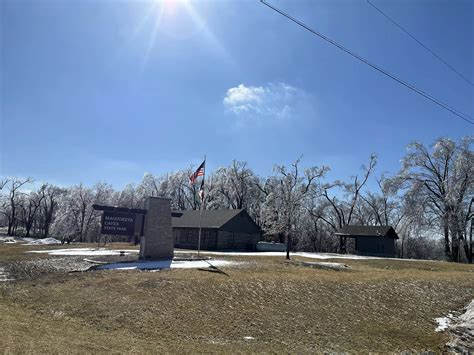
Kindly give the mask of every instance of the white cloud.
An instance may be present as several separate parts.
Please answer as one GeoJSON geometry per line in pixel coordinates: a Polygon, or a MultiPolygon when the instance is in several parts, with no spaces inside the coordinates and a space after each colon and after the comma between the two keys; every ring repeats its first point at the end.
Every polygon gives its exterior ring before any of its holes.
{"type": "Polygon", "coordinates": [[[303,90],[299,89],[285,83],[269,83],[263,86],[247,86],[243,84],[228,89],[223,101],[226,111],[238,116],[248,115],[257,116],[269,116],[279,118],[285,118],[290,117],[301,104],[301,100],[308,96],[303,90]]]}

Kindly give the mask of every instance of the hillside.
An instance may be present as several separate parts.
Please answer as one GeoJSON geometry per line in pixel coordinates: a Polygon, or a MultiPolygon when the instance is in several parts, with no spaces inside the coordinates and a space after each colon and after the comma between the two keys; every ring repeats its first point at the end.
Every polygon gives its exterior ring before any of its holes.
{"type": "MultiPolygon", "coordinates": [[[[132,270],[124,271],[112,270],[69,273],[70,269],[57,267],[58,263],[83,263],[84,256],[52,256],[25,251],[58,248],[50,246],[25,246],[14,244],[0,245],[0,265],[14,281],[0,282],[0,307],[2,334],[0,348],[13,353],[69,352],[73,353],[113,351],[154,352],[167,350],[177,352],[294,352],[335,351],[368,352],[442,350],[449,338],[445,332],[435,332],[435,318],[463,308],[471,300],[474,293],[474,266],[430,261],[328,259],[324,261],[342,263],[351,267],[340,271],[318,269],[288,263],[280,257],[214,255],[218,260],[236,261],[220,268],[226,274],[193,269],[175,269],[152,272],[132,270]]],[[[131,249],[129,245],[114,244],[112,248],[131,249]]],[[[298,261],[315,261],[298,255],[298,261]]]]}

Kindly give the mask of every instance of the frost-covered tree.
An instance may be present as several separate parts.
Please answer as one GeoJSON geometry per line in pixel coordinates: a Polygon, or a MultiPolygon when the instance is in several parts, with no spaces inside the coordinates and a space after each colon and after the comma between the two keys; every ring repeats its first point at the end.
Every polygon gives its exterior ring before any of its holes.
{"type": "Polygon", "coordinates": [[[113,200],[116,205],[121,207],[136,208],[142,208],[143,200],[137,191],[137,187],[133,184],[127,184],[122,190],[116,191],[112,200],[113,200]]]}
{"type": "Polygon", "coordinates": [[[435,141],[429,148],[420,143],[414,142],[408,146],[408,152],[402,161],[403,165],[398,178],[409,194],[418,196],[419,200],[424,200],[424,213],[427,218],[437,224],[443,235],[445,255],[447,259],[454,261],[460,261],[460,245],[464,244],[467,253],[467,228],[471,213],[469,209],[470,203],[474,195],[474,153],[472,149],[474,137],[465,137],[457,143],[449,138],[441,138],[435,141]]]}
{"type": "Polygon", "coordinates": [[[76,213],[72,211],[72,207],[70,203],[66,197],[65,197],[59,201],[58,206],[58,210],[55,216],[54,221],[51,226],[51,235],[56,238],[62,241],[62,243],[69,243],[74,240],[79,235],[79,231],[77,227],[76,213]]]}
{"type": "MultiPolygon", "coordinates": [[[[97,183],[92,188],[88,188],[81,184],[68,189],[67,193],[62,197],[58,209],[58,214],[63,220],[66,226],[70,226],[70,222],[74,224],[74,234],[78,242],[93,241],[98,237],[100,222],[100,213],[92,208],[92,204],[112,204],[113,190],[109,184],[103,183],[97,183]]],[[[61,226],[54,230],[61,230],[61,226]]]]}
{"type": "Polygon", "coordinates": [[[337,180],[335,182],[323,185],[320,201],[316,209],[310,212],[330,226],[334,231],[346,225],[353,224],[353,220],[357,215],[357,208],[361,198],[362,191],[375,167],[377,160],[376,155],[371,155],[368,166],[362,166],[363,176],[361,180],[357,174],[348,182],[337,180]],[[337,193],[333,193],[334,190],[338,190],[337,193]]]}
{"type": "Polygon", "coordinates": [[[245,209],[259,225],[261,220],[260,212],[264,197],[261,190],[258,188],[259,180],[258,176],[249,168],[246,162],[238,161],[234,160],[230,166],[218,168],[207,180],[209,182],[206,184],[209,188],[207,195],[208,197],[206,207],[210,209],[245,209]]]}
{"type": "Polygon", "coordinates": [[[292,237],[295,233],[296,227],[296,223],[304,205],[306,199],[310,196],[310,192],[314,189],[319,189],[320,180],[328,170],[328,167],[324,166],[322,168],[316,167],[307,168],[302,170],[299,165],[301,158],[292,163],[289,168],[283,165],[276,165],[274,168],[275,175],[271,177],[259,185],[261,191],[266,195],[262,213],[264,221],[264,226],[267,233],[282,236],[286,242],[287,248],[287,258],[288,260],[292,237]]]}
{"type": "MultiPolygon", "coordinates": [[[[189,179],[194,170],[191,166],[189,168],[166,174],[162,176],[155,176],[149,173],[145,174],[141,183],[137,186],[136,190],[138,198],[142,201],[147,197],[164,197],[171,198],[171,205],[172,209],[181,210],[196,210],[200,208],[200,200],[198,194],[198,186],[190,184],[189,179]]],[[[209,189],[208,185],[205,189],[209,189]]]]}
{"type": "MultiPolygon", "coordinates": [[[[298,250],[333,251],[344,248],[333,236],[335,230],[348,224],[393,225],[400,236],[399,255],[403,257],[437,257],[439,246],[433,242],[431,250],[425,250],[436,233],[443,232],[445,252],[451,260],[459,260],[461,255],[472,261],[472,244],[469,240],[471,220],[474,216],[472,136],[456,143],[448,139],[439,139],[429,148],[414,142],[403,160],[403,167],[398,175],[378,179],[378,188],[367,190],[368,182],[373,174],[376,163],[375,155],[370,156],[369,165],[362,167],[362,172],[346,180],[337,180],[331,183],[322,183],[328,167],[301,169],[299,159],[289,166],[277,165],[270,176],[257,176],[246,162],[234,160],[230,165],[206,172],[205,195],[205,209],[228,209],[245,208],[263,230],[265,238],[285,242],[298,250]]],[[[109,184],[101,183],[88,188],[82,184],[63,189],[49,184],[43,184],[38,191],[30,192],[28,186],[32,179],[0,178],[0,223],[8,226],[9,234],[15,234],[18,226],[23,227],[27,234],[45,236],[51,235],[64,240],[93,241],[98,237],[101,213],[92,209],[94,203],[141,209],[146,196],[170,197],[172,210],[195,210],[200,209],[199,184],[190,185],[189,178],[196,168],[192,166],[185,169],[159,175],[145,174],[139,185],[130,184],[115,192],[109,184]]]]}
{"type": "Polygon", "coordinates": [[[215,186],[214,193],[220,197],[218,201],[220,205],[232,209],[240,209],[245,208],[248,206],[253,193],[257,190],[256,184],[258,180],[252,170],[248,167],[246,162],[243,162],[234,160],[230,166],[219,168],[213,175],[215,186]]]}

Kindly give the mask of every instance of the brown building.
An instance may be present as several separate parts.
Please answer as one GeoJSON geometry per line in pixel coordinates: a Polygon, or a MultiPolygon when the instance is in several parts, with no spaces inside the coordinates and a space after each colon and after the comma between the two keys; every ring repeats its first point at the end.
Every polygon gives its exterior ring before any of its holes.
{"type": "MultiPolygon", "coordinates": [[[[256,245],[261,239],[261,230],[244,209],[237,209],[235,210],[206,210],[202,211],[202,216],[201,249],[208,250],[232,250],[251,251],[256,249],[256,245]]],[[[191,210],[189,211],[178,211],[173,214],[172,221],[174,244],[175,248],[198,249],[198,242],[200,215],[200,211],[191,210]]]]}
{"type": "Polygon", "coordinates": [[[335,235],[340,237],[340,252],[345,253],[347,249],[353,249],[351,248],[347,248],[348,237],[353,242],[352,244],[355,254],[362,255],[373,256],[396,257],[395,240],[399,238],[394,229],[390,226],[371,226],[347,225],[337,231],[335,235]]]}

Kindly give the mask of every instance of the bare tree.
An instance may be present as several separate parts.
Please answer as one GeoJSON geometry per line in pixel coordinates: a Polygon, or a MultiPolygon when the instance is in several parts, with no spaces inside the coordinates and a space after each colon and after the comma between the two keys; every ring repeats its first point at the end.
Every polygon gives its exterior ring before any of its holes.
{"type": "Polygon", "coordinates": [[[10,179],[6,178],[2,178],[1,180],[0,178],[0,225],[3,226],[4,224],[8,219],[8,209],[9,211],[8,205],[9,205],[7,197],[2,193],[3,188],[9,183],[10,179]]]}
{"type": "Polygon", "coordinates": [[[474,197],[472,197],[469,203],[469,206],[464,214],[463,209],[457,210],[455,216],[457,216],[454,220],[455,228],[455,232],[458,233],[458,237],[463,243],[464,252],[467,259],[469,263],[473,264],[473,241],[474,215],[474,197]],[[469,240],[466,234],[468,234],[467,229],[470,221],[470,225],[469,240]]]}
{"type": "Polygon", "coordinates": [[[406,213],[405,209],[403,207],[402,196],[399,195],[397,189],[393,187],[392,181],[383,175],[377,179],[377,183],[380,193],[370,191],[365,194],[361,194],[360,198],[365,202],[359,206],[367,207],[358,212],[361,214],[370,215],[372,219],[369,224],[384,226],[391,225],[396,231],[406,213]]]}
{"type": "Polygon", "coordinates": [[[459,261],[460,255],[460,242],[466,240],[467,218],[466,212],[468,203],[474,192],[474,154],[471,148],[474,137],[465,137],[457,144],[449,138],[440,138],[431,146],[431,151],[421,143],[414,142],[408,146],[408,154],[404,157],[402,169],[398,178],[405,183],[405,187],[413,194],[419,194],[426,202],[425,213],[439,225],[443,232],[445,255],[449,260],[459,261]]]}
{"type": "MultiPolygon", "coordinates": [[[[352,178],[352,181],[347,183],[339,180],[331,184],[327,184],[322,187],[322,200],[318,207],[309,210],[310,214],[317,219],[321,220],[328,225],[335,231],[340,228],[346,225],[350,225],[354,218],[355,212],[357,212],[357,205],[360,199],[362,191],[375,167],[377,160],[376,155],[372,154],[370,157],[368,166],[362,166],[363,174],[362,180],[357,175],[352,178]],[[339,189],[343,194],[343,198],[337,197],[337,195],[330,196],[330,191],[334,189],[339,189]]],[[[345,245],[341,238],[340,249],[341,252],[345,252],[345,245]]]]}
{"type": "Polygon", "coordinates": [[[6,178],[2,178],[1,180],[0,178],[0,191],[9,183],[10,179],[6,178]]]}
{"type": "MultiPolygon", "coordinates": [[[[25,179],[17,178],[12,178],[7,181],[9,189],[8,195],[6,199],[3,203],[2,213],[7,217],[8,221],[8,228],[7,235],[11,236],[15,235],[16,229],[18,222],[17,214],[18,206],[18,197],[21,187],[33,181],[31,178],[23,178],[25,179]]],[[[7,186],[5,183],[3,187],[7,186]]]]}
{"type": "Polygon", "coordinates": [[[213,175],[215,183],[215,194],[221,196],[221,204],[226,205],[232,209],[241,209],[247,207],[251,194],[255,188],[255,184],[257,179],[252,170],[247,167],[247,163],[234,160],[231,166],[227,167],[219,168],[213,175]]]}
{"type": "Polygon", "coordinates": [[[43,238],[49,237],[50,227],[53,222],[54,214],[57,208],[60,196],[64,194],[65,190],[56,186],[49,184],[45,183],[39,188],[39,193],[42,197],[41,210],[41,215],[42,219],[41,222],[41,226],[43,238]]]}
{"type": "Polygon", "coordinates": [[[319,179],[323,177],[329,169],[325,165],[321,168],[315,167],[308,168],[301,171],[299,165],[301,158],[292,163],[290,169],[282,165],[277,165],[273,168],[276,175],[267,180],[263,185],[259,185],[261,190],[266,196],[265,204],[267,221],[266,225],[267,231],[271,234],[278,234],[283,236],[287,246],[287,254],[286,258],[289,259],[289,255],[292,235],[296,227],[295,223],[306,198],[309,197],[311,189],[319,188],[319,179]]]}
{"type": "Polygon", "coordinates": [[[19,200],[19,207],[22,211],[22,217],[21,219],[26,232],[25,236],[30,238],[30,233],[34,223],[36,221],[37,215],[43,200],[44,196],[40,193],[31,192],[31,193],[23,195],[19,200]]]}

